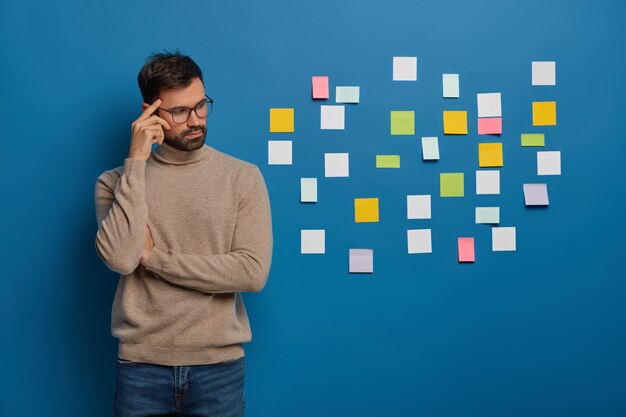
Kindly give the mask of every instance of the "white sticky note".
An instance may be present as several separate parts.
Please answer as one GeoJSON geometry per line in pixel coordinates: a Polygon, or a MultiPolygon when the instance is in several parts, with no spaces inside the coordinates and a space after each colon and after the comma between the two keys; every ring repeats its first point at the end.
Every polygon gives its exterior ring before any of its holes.
{"type": "Polygon", "coordinates": [[[292,141],[268,141],[268,165],[292,165],[292,141]]]}
{"type": "Polygon", "coordinates": [[[345,106],[325,105],[321,105],[320,122],[320,128],[324,130],[344,130],[345,122],[345,106]]]}
{"type": "Polygon", "coordinates": [[[498,224],[500,221],[500,207],[475,207],[475,224],[498,224]]]}
{"type": "Polygon", "coordinates": [[[356,86],[337,86],[336,89],[336,100],[335,98],[336,103],[359,103],[360,99],[360,87],[356,86]]]}
{"type": "Polygon", "coordinates": [[[501,102],[501,93],[481,93],[477,95],[478,117],[502,117],[501,102]]]}
{"type": "Polygon", "coordinates": [[[561,151],[538,151],[537,154],[537,175],[561,175],[561,151]]]}
{"type": "Polygon", "coordinates": [[[500,194],[500,170],[476,170],[476,195],[489,194],[500,194]]]}
{"type": "Polygon", "coordinates": [[[431,219],[431,195],[407,195],[407,219],[431,219]]]}
{"type": "Polygon", "coordinates": [[[516,251],[516,227],[492,227],[492,251],[516,251]]]}
{"type": "Polygon", "coordinates": [[[301,202],[317,202],[317,178],[301,178],[301,202]]]}
{"type": "Polygon", "coordinates": [[[443,74],[442,80],[443,84],[443,98],[459,98],[459,74],[443,74]]]}
{"type": "Polygon", "coordinates": [[[556,63],[553,61],[532,61],[532,86],[552,86],[556,85],[556,63]]]}
{"type": "Polygon", "coordinates": [[[438,137],[422,137],[422,152],[423,160],[440,160],[438,141],[438,137]]]}
{"type": "Polygon", "coordinates": [[[349,153],[325,153],[325,177],[349,177],[349,153]]]}
{"type": "Polygon", "coordinates": [[[301,254],[325,254],[325,230],[301,230],[301,254]]]}
{"type": "Polygon", "coordinates": [[[393,81],[417,81],[417,57],[393,57],[393,81]]]}
{"type": "Polygon", "coordinates": [[[526,206],[545,206],[549,205],[549,200],[548,195],[547,184],[543,183],[538,184],[523,184],[524,196],[526,206]]]}
{"type": "Polygon", "coordinates": [[[373,273],[373,249],[349,249],[349,273],[373,273]]]}
{"type": "Polygon", "coordinates": [[[432,253],[432,244],[431,229],[417,229],[413,230],[407,230],[408,248],[408,253],[411,254],[428,253],[432,253]]]}

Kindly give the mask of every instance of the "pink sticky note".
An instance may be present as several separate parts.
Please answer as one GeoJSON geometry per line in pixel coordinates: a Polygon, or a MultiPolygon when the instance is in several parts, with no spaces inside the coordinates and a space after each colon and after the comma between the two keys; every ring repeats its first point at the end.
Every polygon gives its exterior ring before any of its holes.
{"type": "Polygon", "coordinates": [[[470,238],[464,237],[466,238],[458,238],[458,250],[459,262],[475,262],[474,241],[474,237],[470,238]]]}
{"type": "Polygon", "coordinates": [[[329,99],[329,81],[328,76],[312,76],[312,99],[329,99]]]}
{"type": "Polygon", "coordinates": [[[478,118],[478,134],[502,134],[502,118],[478,118]]]}

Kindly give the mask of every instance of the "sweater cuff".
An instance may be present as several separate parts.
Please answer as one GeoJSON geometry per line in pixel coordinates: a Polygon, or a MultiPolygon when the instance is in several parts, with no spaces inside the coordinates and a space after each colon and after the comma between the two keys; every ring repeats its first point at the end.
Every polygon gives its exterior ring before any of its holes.
{"type": "Polygon", "coordinates": [[[143,173],[145,172],[146,162],[144,161],[139,160],[131,158],[125,158],[123,168],[125,173],[130,174],[139,173],[143,173]]]}
{"type": "Polygon", "coordinates": [[[151,271],[157,273],[165,272],[170,259],[170,253],[165,252],[153,247],[153,248],[147,260],[145,267],[146,269],[151,271]]]}

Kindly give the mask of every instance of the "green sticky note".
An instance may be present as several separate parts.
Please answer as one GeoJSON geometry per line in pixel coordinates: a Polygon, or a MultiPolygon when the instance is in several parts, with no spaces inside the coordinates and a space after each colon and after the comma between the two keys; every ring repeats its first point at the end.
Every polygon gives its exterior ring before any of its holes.
{"type": "Polygon", "coordinates": [[[400,155],[376,155],[376,168],[400,168],[400,155]]]}
{"type": "Polygon", "coordinates": [[[301,202],[317,202],[317,178],[301,178],[301,202]]]}
{"type": "Polygon", "coordinates": [[[538,146],[542,147],[545,146],[545,135],[543,134],[521,134],[521,146],[538,146]]]}
{"type": "Polygon", "coordinates": [[[475,224],[499,224],[500,220],[500,207],[476,207],[475,212],[475,224]]]}
{"type": "Polygon", "coordinates": [[[464,173],[440,173],[440,197],[464,197],[464,173]]]}
{"type": "Polygon", "coordinates": [[[335,98],[336,103],[355,103],[353,104],[359,103],[360,97],[360,86],[337,86],[336,89],[336,100],[335,98]]]}
{"type": "Polygon", "coordinates": [[[414,111],[391,111],[391,135],[414,135],[415,130],[414,125],[414,111]]]}

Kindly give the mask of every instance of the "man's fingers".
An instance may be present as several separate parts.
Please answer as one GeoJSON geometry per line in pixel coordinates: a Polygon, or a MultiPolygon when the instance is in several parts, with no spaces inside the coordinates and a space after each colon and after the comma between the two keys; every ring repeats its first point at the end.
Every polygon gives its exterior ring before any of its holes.
{"type": "Polygon", "coordinates": [[[154,113],[161,103],[161,99],[156,99],[153,103],[144,110],[137,120],[137,121],[141,120],[146,119],[152,115],[152,113],[154,113]]]}
{"type": "Polygon", "coordinates": [[[162,126],[167,130],[170,130],[171,128],[168,122],[165,120],[155,115],[152,115],[146,119],[138,120],[135,125],[135,129],[136,128],[144,126],[149,127],[152,125],[158,124],[162,126]]]}

